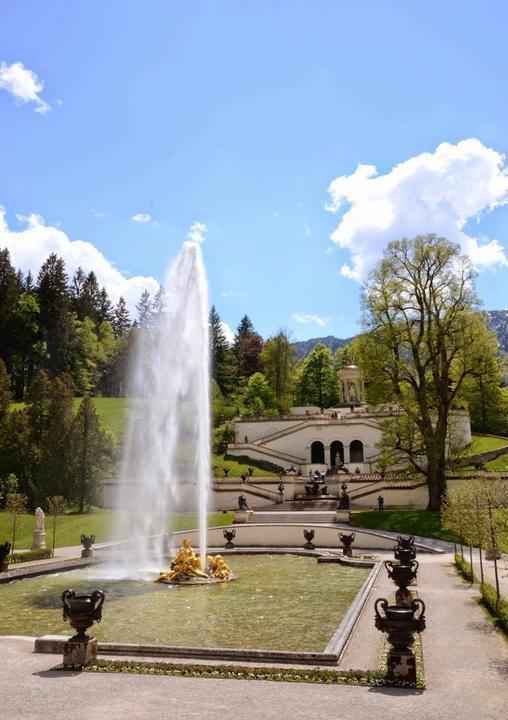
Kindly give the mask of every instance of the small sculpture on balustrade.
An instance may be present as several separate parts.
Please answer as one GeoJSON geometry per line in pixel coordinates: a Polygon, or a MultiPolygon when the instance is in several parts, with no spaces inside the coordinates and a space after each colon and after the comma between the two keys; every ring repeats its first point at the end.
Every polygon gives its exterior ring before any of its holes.
{"type": "Polygon", "coordinates": [[[234,548],[233,540],[236,536],[236,532],[234,529],[228,530],[225,529],[223,532],[223,535],[226,541],[225,548],[230,549],[234,548]]]}
{"type": "Polygon", "coordinates": [[[343,510],[348,510],[350,507],[350,500],[349,496],[347,492],[347,485],[345,482],[341,484],[341,493],[339,497],[338,509],[343,510]]]}
{"type": "Polygon", "coordinates": [[[308,530],[304,530],[303,532],[306,542],[304,545],[304,549],[314,550],[315,546],[312,541],[313,540],[315,535],[315,531],[312,529],[308,530]]]}
{"type": "Polygon", "coordinates": [[[240,510],[244,511],[249,510],[251,509],[249,505],[248,504],[247,499],[245,495],[240,495],[238,499],[238,506],[240,510]]]}

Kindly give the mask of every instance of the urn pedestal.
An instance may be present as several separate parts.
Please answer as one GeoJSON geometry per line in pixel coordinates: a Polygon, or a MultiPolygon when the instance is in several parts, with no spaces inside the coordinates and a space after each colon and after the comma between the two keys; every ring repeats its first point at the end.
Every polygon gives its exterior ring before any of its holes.
{"type": "Polygon", "coordinates": [[[252,510],[235,510],[234,524],[238,524],[247,523],[254,511],[252,510]]]}
{"type": "Polygon", "coordinates": [[[94,638],[90,638],[84,641],[70,640],[65,643],[63,654],[63,666],[85,666],[93,662],[97,659],[97,640],[94,638]]]}
{"type": "Polygon", "coordinates": [[[33,550],[46,549],[46,543],[45,539],[46,535],[45,530],[39,529],[34,529],[33,534],[33,538],[31,548],[33,550]]]}

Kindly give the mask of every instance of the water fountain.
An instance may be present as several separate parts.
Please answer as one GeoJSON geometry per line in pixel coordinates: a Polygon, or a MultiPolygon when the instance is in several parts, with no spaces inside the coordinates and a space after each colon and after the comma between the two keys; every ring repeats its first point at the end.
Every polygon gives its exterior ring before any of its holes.
{"type": "Polygon", "coordinates": [[[202,237],[201,227],[196,224],[167,274],[165,284],[165,307],[156,315],[150,333],[140,330],[131,380],[132,405],[124,445],[125,449],[122,465],[122,481],[118,489],[117,508],[129,511],[118,513],[117,537],[129,540],[129,552],[115,560],[127,578],[164,568],[167,554],[165,543],[170,513],[177,511],[199,509],[200,552],[203,568],[206,557],[206,522],[207,496],[210,474],[209,417],[209,357],[207,285],[200,244],[202,237]]]}

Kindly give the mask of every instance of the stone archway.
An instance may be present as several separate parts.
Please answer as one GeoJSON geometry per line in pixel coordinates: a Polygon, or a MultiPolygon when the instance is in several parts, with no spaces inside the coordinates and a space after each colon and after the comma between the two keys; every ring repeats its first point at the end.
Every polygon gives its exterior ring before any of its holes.
{"type": "Polygon", "coordinates": [[[325,464],[325,457],[324,446],[322,442],[318,441],[314,441],[311,445],[311,463],[320,464],[325,464]]]}
{"type": "Polygon", "coordinates": [[[336,467],[344,463],[344,444],[340,441],[333,441],[330,446],[330,464],[332,468],[336,467]]]}
{"type": "Polygon", "coordinates": [[[364,450],[363,443],[359,440],[353,440],[350,444],[350,463],[364,463],[364,450]]]}

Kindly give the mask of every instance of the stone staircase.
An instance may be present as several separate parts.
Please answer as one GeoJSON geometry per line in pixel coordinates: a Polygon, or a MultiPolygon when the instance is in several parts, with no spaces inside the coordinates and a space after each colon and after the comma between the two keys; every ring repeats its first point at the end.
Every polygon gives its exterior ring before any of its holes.
{"type": "Polygon", "coordinates": [[[260,508],[251,515],[249,522],[254,523],[305,523],[312,524],[333,523],[335,519],[335,509],[336,501],[324,500],[322,501],[311,501],[307,502],[287,501],[277,507],[260,508]]]}

